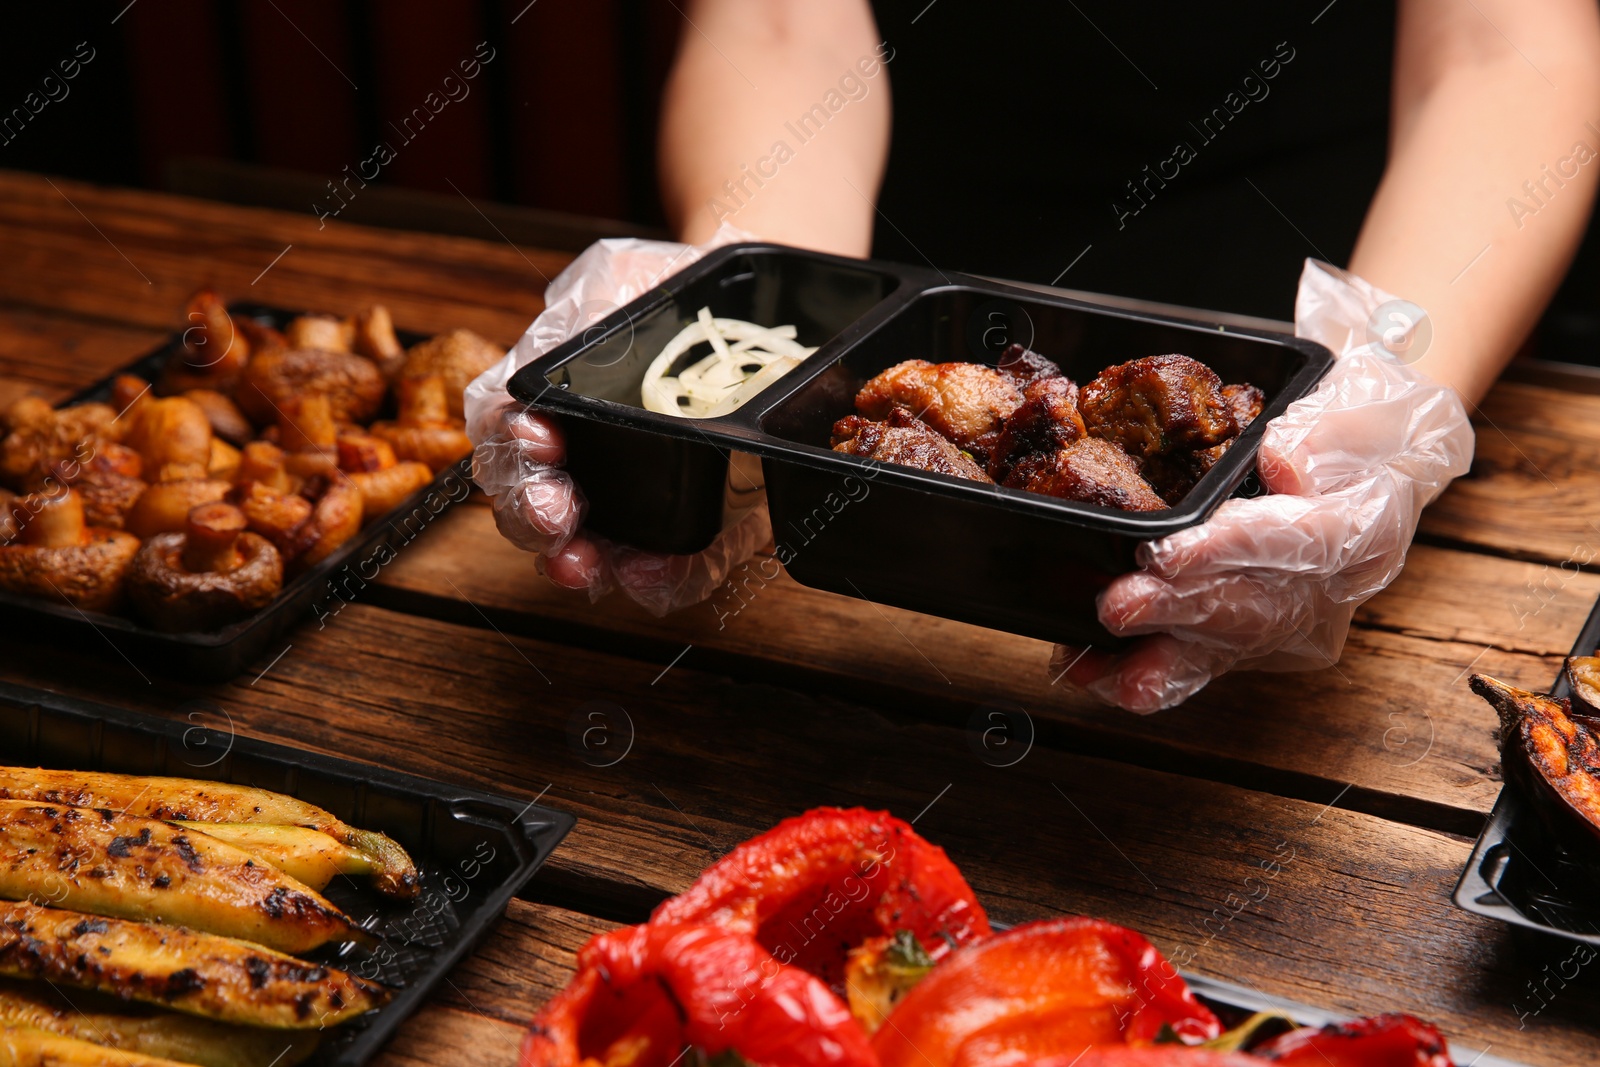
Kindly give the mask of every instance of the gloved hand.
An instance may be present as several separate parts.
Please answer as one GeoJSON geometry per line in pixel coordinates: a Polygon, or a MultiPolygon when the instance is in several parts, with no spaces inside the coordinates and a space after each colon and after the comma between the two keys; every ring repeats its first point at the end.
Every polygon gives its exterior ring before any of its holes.
{"type": "Polygon", "coordinates": [[[1228,669],[1299,670],[1324,668],[1338,661],[1355,608],[1398,576],[1422,509],[1470,466],[1474,436],[1460,397],[1390,354],[1405,349],[1408,338],[1388,336],[1383,344],[1369,342],[1369,322],[1393,298],[1349,273],[1308,259],[1296,298],[1296,334],[1327,345],[1339,357],[1319,387],[1266,426],[1257,471],[1270,495],[1224,501],[1208,522],[1138,548],[1139,570],[1115,580],[1098,598],[1099,619],[1115,635],[1147,635],[1121,655],[1057,646],[1051,668],[1107,703],[1141,714],[1176,706],[1228,669]]]}
{"type": "Polygon", "coordinates": [[[474,444],[474,480],[491,496],[496,524],[502,534],[519,547],[540,554],[539,568],[555,585],[587,590],[594,601],[615,586],[657,615],[707,599],[723,582],[729,572],[772,538],[765,500],[723,532],[704,553],[673,557],[622,546],[581,531],[586,505],[582,493],[562,468],[566,447],[556,423],[512,400],[505,388],[515,371],[644,293],[720,245],[755,239],[726,224],[701,247],[633,239],[602,240],[586,250],[548,286],[545,309],[507,356],[469,385],[464,396],[468,432],[474,444]]]}

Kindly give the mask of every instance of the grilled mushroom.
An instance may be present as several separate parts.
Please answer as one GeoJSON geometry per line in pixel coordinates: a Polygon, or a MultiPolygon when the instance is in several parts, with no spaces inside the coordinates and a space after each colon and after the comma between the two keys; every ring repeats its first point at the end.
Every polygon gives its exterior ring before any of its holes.
{"type": "Polygon", "coordinates": [[[164,394],[174,394],[198,388],[227,390],[232,388],[250,357],[251,347],[243,331],[239,329],[216,292],[203,289],[191,298],[186,309],[186,326],[180,352],[164,366],[158,389],[164,394]]]}
{"type": "Polygon", "coordinates": [[[422,462],[436,473],[471,452],[472,445],[460,421],[450,418],[445,384],[442,376],[431,374],[402,380],[399,384],[399,417],[395,422],[374,422],[370,432],[388,441],[399,459],[422,462]]]}
{"type": "Polygon", "coordinates": [[[471,381],[505,356],[505,351],[470,330],[456,329],[422,342],[410,349],[401,371],[401,379],[437,375],[443,379],[450,416],[462,419],[464,412],[464,390],[471,381]]]}
{"type": "Polygon", "coordinates": [[[212,451],[212,431],[210,422],[200,404],[183,397],[150,397],[137,402],[131,414],[123,442],[141,454],[146,480],[157,482],[203,477],[211,465],[212,451]]]}
{"type": "Polygon", "coordinates": [[[384,398],[386,386],[383,376],[371,360],[350,353],[303,348],[261,352],[246,366],[234,398],[246,416],[259,425],[271,425],[279,421],[281,414],[293,399],[320,394],[327,395],[335,421],[367,423],[375,416],[384,398]]]}
{"type": "Polygon", "coordinates": [[[38,492],[52,488],[50,480],[57,464],[79,458],[98,438],[116,439],[116,410],[107,404],[87,403],[57,410],[39,396],[20,398],[7,409],[2,420],[6,431],[0,442],[0,482],[21,492],[38,492]]]}
{"type": "Polygon", "coordinates": [[[17,498],[12,505],[13,520],[19,529],[11,543],[0,545],[0,588],[38,598],[63,598],[84,611],[111,611],[119,604],[129,566],[140,546],[137,538],[124,532],[86,526],[81,498],[72,490],[62,490],[53,495],[34,495],[17,498]]]}
{"type": "Polygon", "coordinates": [[[376,304],[363,310],[352,321],[352,348],[356,353],[373,360],[385,377],[391,380],[396,377],[405,361],[405,352],[398,339],[388,310],[384,305],[376,304]]]}
{"type": "Polygon", "coordinates": [[[247,532],[244,512],[232,505],[219,502],[196,506],[188,515],[183,532],[154,535],[140,548],[127,577],[128,597],[135,609],[157,629],[172,632],[216,629],[267,606],[282,586],[282,561],[275,547],[263,537],[247,532]]]}
{"type": "Polygon", "coordinates": [[[230,488],[228,481],[201,477],[154,483],[147,487],[124,517],[124,528],[139,537],[146,538],[157,534],[181,531],[191,510],[198,505],[222,500],[230,488]]]}

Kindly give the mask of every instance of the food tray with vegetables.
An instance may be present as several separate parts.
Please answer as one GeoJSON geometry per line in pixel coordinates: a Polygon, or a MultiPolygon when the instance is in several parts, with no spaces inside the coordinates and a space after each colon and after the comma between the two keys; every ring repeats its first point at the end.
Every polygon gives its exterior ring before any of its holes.
{"type": "Polygon", "coordinates": [[[354,1067],[373,1055],[459,960],[469,953],[574,824],[572,816],[546,807],[0,682],[0,802],[0,1062],[8,1050],[18,1062],[125,1063],[128,1067],[194,1063],[226,1067],[285,1067],[297,1063],[354,1067]],[[159,1058],[119,1059],[82,1042],[159,1058]]]}
{"type": "Polygon", "coordinates": [[[1447,1038],[1424,1020],[1395,1012],[1347,1020],[1181,974],[1151,942],[1132,930],[1098,919],[1073,916],[1026,922],[1004,929],[995,925],[951,858],[888,812],[821,808],[784,821],[717,860],[685,891],[659,905],[645,923],[596,935],[579,951],[575,976],[532,1018],[522,1046],[521,1067],[579,1067],[593,1063],[665,1067],[681,1062],[722,1067],[960,1067],[1003,1064],[1093,1067],[1256,1067],[1269,1063],[1316,1067],[1449,1067],[1454,1062],[1503,1067],[1504,1062],[1462,1047],[1453,1062],[1447,1038]]]}
{"type": "Polygon", "coordinates": [[[346,319],[251,305],[226,306],[207,290],[189,303],[186,328],[157,349],[55,408],[37,397],[25,397],[0,414],[0,611],[10,632],[111,642],[139,668],[206,680],[228,679],[271,648],[282,633],[309,614],[331,616],[443,510],[472,491],[460,399],[466,382],[503,353],[466,329],[428,338],[396,331],[381,304],[346,319]]]}
{"type": "Polygon", "coordinates": [[[1551,949],[1561,937],[1600,947],[1600,777],[1600,627],[1600,605],[1595,604],[1560,675],[1547,695],[1529,692],[1480,675],[1472,679],[1473,689],[1494,705],[1500,717],[1503,788],[1456,889],[1453,900],[1463,909],[1507,922],[1541,950],[1551,949]]]}
{"type": "Polygon", "coordinates": [[[728,520],[729,487],[744,471],[740,456],[760,457],[779,560],[796,580],[819,588],[1041,638],[1105,645],[1115,643],[1095,616],[1094,597],[1112,578],[1133,568],[1136,544],[1203,522],[1253,471],[1263,425],[1313,388],[1333,360],[1325,347],[1285,335],[1105,306],[980,279],[878,261],[857,261],[763,243],[722,247],[517,373],[508,385],[512,396],[556,417],[568,441],[568,467],[590,502],[588,525],[597,532],[651,550],[679,553],[703,550],[728,520]]]}

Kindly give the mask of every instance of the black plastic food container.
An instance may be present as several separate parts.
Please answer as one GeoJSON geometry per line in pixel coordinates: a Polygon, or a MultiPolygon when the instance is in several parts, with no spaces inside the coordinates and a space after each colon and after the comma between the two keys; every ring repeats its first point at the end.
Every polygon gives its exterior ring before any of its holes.
{"type": "MultiPolygon", "coordinates": [[[[1454,892],[1454,902],[1464,910],[1510,923],[1528,949],[1538,955],[1563,955],[1572,951],[1560,939],[1576,940],[1600,948],[1600,895],[1596,894],[1594,870],[1600,856],[1573,857],[1566,844],[1550,833],[1529,799],[1509,783],[1501,792],[1454,892]]],[[[1600,646],[1600,605],[1597,601],[1569,655],[1592,656],[1600,646]]],[[[1549,692],[1556,697],[1571,697],[1571,688],[1563,670],[1549,692]]],[[[1493,711],[1485,703],[1483,712],[1492,724],[1493,711]]]]}
{"type": "Polygon", "coordinates": [[[577,821],[570,814],[538,805],[235,735],[221,707],[197,708],[187,720],[169,720],[0,682],[0,750],[6,763],[61,769],[194,778],[265,788],[317,804],[349,824],[386,833],[407,849],[421,873],[421,893],[412,901],[392,901],[347,878],[335,879],[323,894],[383,940],[375,948],[331,947],[307,957],[395,987],[394,999],[381,1008],[324,1033],[310,1064],[316,1067],[355,1067],[368,1061],[482,938],[577,821]]]}
{"type": "Polygon", "coordinates": [[[723,526],[725,503],[740,487],[734,455],[761,456],[779,559],[795,579],[814,587],[1044,639],[1110,646],[1118,643],[1097,622],[1093,598],[1111,579],[1134,568],[1135,546],[1204,521],[1253,471],[1264,424],[1312,389],[1333,361],[1327,348],[1285,335],[1160,314],[1140,313],[981,279],[874,261],[858,261],[772,245],[721,248],[517,373],[509,383],[513,397],[557,416],[569,441],[569,468],[591,502],[590,527],[600,534],[658,552],[685,553],[704,549],[723,526]],[[867,379],[904,360],[993,362],[1013,342],[1032,348],[1082,384],[1105,368],[1141,356],[1179,351],[1212,367],[1227,382],[1249,382],[1265,393],[1263,413],[1177,507],[1133,514],[831,452],[829,431],[867,379]],[[799,341],[819,350],[729,416],[697,420],[657,414],[639,406],[641,377],[655,354],[706,305],[718,317],[742,318],[767,326],[797,325],[799,341]]]}
{"type": "MultiPolygon", "coordinates": [[[[108,643],[139,672],[155,671],[192,681],[224,681],[232,678],[265,653],[277,650],[277,641],[290,629],[307,618],[330,619],[382,569],[398,550],[419,535],[445,508],[466,498],[472,490],[470,458],[439,472],[432,481],[403,500],[390,513],[370,523],[318,565],[286,581],[275,600],[256,613],[215,631],[168,633],[152,629],[130,615],[84,612],[64,600],[52,601],[0,591],[0,632],[26,640],[73,641],[98,649],[108,643]]],[[[72,396],[63,405],[109,401],[114,377],[127,373],[155,382],[167,362],[181,351],[182,333],[174,333],[164,345],[72,396]]],[[[300,313],[258,305],[234,304],[229,312],[281,329],[300,313]]],[[[408,347],[427,338],[397,330],[401,343],[408,347]]]]}

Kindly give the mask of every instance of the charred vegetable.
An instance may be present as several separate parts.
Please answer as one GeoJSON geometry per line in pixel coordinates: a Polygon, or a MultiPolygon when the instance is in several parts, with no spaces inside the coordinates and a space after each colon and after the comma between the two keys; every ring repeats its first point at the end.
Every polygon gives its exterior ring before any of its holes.
{"type": "Polygon", "coordinates": [[[24,903],[0,903],[0,976],[37,979],[89,989],[226,1022],[274,1028],[311,1030],[339,1024],[384,1003],[390,995],[385,987],[331,967],[313,964],[243,941],[152,924],[105,918],[24,903]]]}
{"type": "Polygon", "coordinates": [[[1593,725],[1572,717],[1569,701],[1521,690],[1484,675],[1473,675],[1470,687],[1494,706],[1500,718],[1500,744],[1504,778],[1530,798],[1542,821],[1561,843],[1576,850],[1578,856],[1596,863],[1600,846],[1600,737],[1593,725]]]}
{"type": "Polygon", "coordinates": [[[62,1036],[28,1027],[0,1023],[0,1067],[183,1067],[180,1061],[123,1050],[108,1048],[83,1039],[62,1036]]]}
{"type": "Polygon", "coordinates": [[[214,837],[258,858],[313,889],[322,890],[338,875],[369,876],[375,872],[375,864],[371,857],[319,831],[303,827],[264,824],[180,822],[180,825],[214,837]]]}
{"type": "Polygon", "coordinates": [[[76,772],[0,766],[0,798],[23,799],[93,808],[105,808],[159,820],[299,826],[318,830],[365,855],[373,863],[375,888],[389,896],[413,898],[420,889],[416,867],[402,847],[384,834],[352,827],[320,807],[265,790],[223,783],[174,778],[76,772]]]}
{"type": "Polygon", "coordinates": [[[314,890],[222,840],[161,821],[112,811],[19,800],[0,800],[0,899],[43,901],[94,914],[163,921],[220,935],[241,938],[287,952],[305,952],[331,942],[372,939],[370,935],[314,890]]]}
{"type": "Polygon", "coordinates": [[[1589,717],[1600,716],[1600,656],[1571,657],[1566,661],[1565,674],[1574,694],[1575,703],[1573,711],[1589,717]]]}
{"type": "Polygon", "coordinates": [[[93,1051],[57,1046],[61,1053],[83,1051],[84,1063],[100,1064],[117,1052],[207,1067],[294,1067],[314,1052],[320,1035],[303,1031],[284,1032],[245,1027],[128,1004],[109,997],[76,990],[70,997],[41,983],[0,981],[0,1028],[30,1030],[22,1038],[37,1042],[39,1033],[94,1044],[93,1051]]]}

